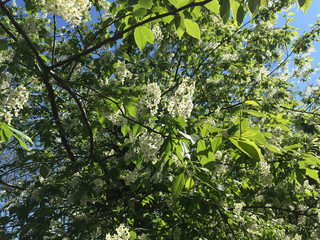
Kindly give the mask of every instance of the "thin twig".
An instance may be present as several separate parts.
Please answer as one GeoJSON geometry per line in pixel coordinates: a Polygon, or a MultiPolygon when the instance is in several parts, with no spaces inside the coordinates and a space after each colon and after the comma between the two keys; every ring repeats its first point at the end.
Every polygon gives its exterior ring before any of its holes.
{"type": "Polygon", "coordinates": [[[53,16],[54,24],[54,31],[53,42],[52,53],[52,57],[51,64],[54,65],[55,54],[56,42],[56,15],[53,16]]]}

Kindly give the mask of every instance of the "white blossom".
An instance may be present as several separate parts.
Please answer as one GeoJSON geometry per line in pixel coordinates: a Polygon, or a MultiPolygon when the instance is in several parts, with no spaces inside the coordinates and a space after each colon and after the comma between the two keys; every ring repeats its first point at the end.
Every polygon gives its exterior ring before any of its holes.
{"type": "Polygon", "coordinates": [[[10,87],[9,85],[4,83],[0,87],[0,91],[1,95],[5,96],[0,103],[0,117],[4,118],[4,121],[10,124],[13,118],[13,116],[17,117],[19,112],[23,107],[26,103],[29,97],[29,93],[24,86],[21,85],[15,88],[10,87]]]}
{"type": "Polygon", "coordinates": [[[121,60],[118,60],[117,65],[116,72],[115,74],[118,79],[119,79],[122,84],[123,85],[125,81],[125,79],[131,79],[132,75],[132,74],[127,68],[125,63],[120,61],[121,60]]]}
{"type": "Polygon", "coordinates": [[[192,97],[193,97],[195,86],[195,82],[190,83],[190,78],[188,77],[182,81],[174,95],[170,99],[167,105],[168,112],[169,112],[172,117],[182,116],[184,119],[188,119],[191,115],[191,114],[193,107],[192,97]]]}
{"type": "Polygon", "coordinates": [[[139,138],[139,144],[142,152],[144,156],[145,161],[147,162],[151,161],[154,165],[157,162],[158,158],[157,154],[163,142],[163,138],[158,134],[151,132],[153,133],[150,133],[146,131],[144,131],[139,138]]]}
{"type": "Polygon", "coordinates": [[[153,25],[152,30],[152,31],[154,35],[155,41],[157,42],[161,42],[163,38],[163,35],[161,29],[158,25],[153,25]]]}
{"type": "Polygon", "coordinates": [[[52,13],[52,15],[56,15],[61,16],[61,17],[72,25],[79,25],[81,22],[84,13],[88,13],[89,10],[91,6],[91,4],[89,0],[37,0],[38,4],[48,12],[52,13]]]}
{"type": "Polygon", "coordinates": [[[237,203],[234,205],[234,209],[233,210],[234,214],[238,215],[239,216],[242,210],[242,209],[246,204],[242,202],[241,203],[237,203]]]}
{"type": "Polygon", "coordinates": [[[141,102],[141,103],[149,109],[152,115],[156,115],[156,114],[158,110],[158,104],[160,103],[161,99],[161,92],[160,87],[156,84],[158,83],[151,83],[147,85],[147,90],[146,94],[143,98],[141,102]]]}

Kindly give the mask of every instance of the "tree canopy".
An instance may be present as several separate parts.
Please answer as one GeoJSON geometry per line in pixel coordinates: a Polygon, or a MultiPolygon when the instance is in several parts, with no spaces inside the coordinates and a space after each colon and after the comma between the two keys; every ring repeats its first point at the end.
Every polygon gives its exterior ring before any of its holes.
{"type": "Polygon", "coordinates": [[[315,70],[310,54],[314,51],[313,42],[319,39],[320,21],[316,21],[309,32],[299,35],[294,25],[292,9],[301,9],[306,13],[312,0],[128,0],[107,1],[103,0],[0,0],[0,128],[1,150],[0,173],[1,198],[0,239],[208,239],[317,239],[320,235],[319,169],[320,97],[319,81],[303,90],[294,86],[298,80],[307,85],[315,70]],[[278,23],[279,14],[287,20],[283,26],[278,23]]]}

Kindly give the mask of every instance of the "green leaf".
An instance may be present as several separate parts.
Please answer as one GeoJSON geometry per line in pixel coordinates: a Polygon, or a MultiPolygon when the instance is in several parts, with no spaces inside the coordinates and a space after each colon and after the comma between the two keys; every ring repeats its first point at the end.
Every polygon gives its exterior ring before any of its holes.
{"type": "Polygon", "coordinates": [[[255,15],[260,5],[260,0],[248,0],[248,4],[250,12],[254,15],[255,15]]]}
{"type": "Polygon", "coordinates": [[[244,138],[248,137],[251,137],[256,135],[258,133],[250,131],[247,131],[240,136],[242,137],[246,137],[244,138]]]}
{"type": "Polygon", "coordinates": [[[49,173],[49,172],[48,168],[44,165],[42,164],[40,167],[40,174],[43,178],[47,178],[47,177],[49,173]]]}
{"type": "Polygon", "coordinates": [[[206,130],[210,133],[215,133],[223,131],[224,129],[214,127],[210,127],[210,125],[206,125],[209,126],[206,130]]]}
{"type": "Polygon", "coordinates": [[[26,143],[21,140],[16,134],[13,134],[13,135],[19,142],[21,146],[27,150],[28,150],[26,143]]]}
{"type": "Polygon", "coordinates": [[[216,152],[221,144],[222,142],[222,134],[217,134],[211,141],[211,146],[213,153],[217,153],[216,152]]]}
{"type": "Polygon", "coordinates": [[[201,165],[204,167],[205,167],[206,171],[210,172],[211,171],[214,169],[215,165],[215,157],[213,152],[208,149],[205,154],[200,155],[199,153],[198,157],[200,160],[201,165]]]}
{"type": "Polygon", "coordinates": [[[230,0],[230,3],[232,15],[234,19],[237,19],[237,14],[239,6],[240,8],[240,3],[235,0],[230,0]]]}
{"type": "Polygon", "coordinates": [[[147,9],[138,4],[139,5],[136,5],[133,9],[133,13],[132,11],[133,16],[137,17],[141,17],[146,15],[147,13],[147,9]]]}
{"type": "Polygon", "coordinates": [[[185,189],[189,190],[193,188],[194,184],[194,181],[192,177],[189,177],[186,182],[185,185],[185,189]]]}
{"type": "Polygon", "coordinates": [[[237,15],[236,19],[238,24],[241,25],[245,16],[245,12],[243,6],[241,6],[238,8],[237,15]]]}
{"type": "Polygon", "coordinates": [[[219,0],[212,0],[212,1],[204,5],[206,8],[215,13],[219,13],[220,9],[220,5],[218,1],[219,0]]]}
{"type": "Polygon", "coordinates": [[[177,32],[178,34],[178,30],[179,31],[184,33],[185,29],[184,17],[180,15],[175,15],[174,18],[174,25],[177,32]]]}
{"type": "Polygon", "coordinates": [[[175,201],[182,191],[185,184],[185,179],[184,172],[182,173],[178,176],[175,179],[173,183],[172,192],[172,196],[175,201]]]}
{"type": "Polygon", "coordinates": [[[260,106],[257,102],[250,100],[246,101],[245,102],[246,106],[247,105],[260,106]]]}
{"type": "Polygon", "coordinates": [[[268,1],[270,0],[261,0],[261,6],[266,7],[267,9],[268,5],[268,1]]]}
{"type": "Polygon", "coordinates": [[[186,28],[186,32],[191,36],[195,38],[200,40],[200,30],[198,24],[192,20],[188,19],[185,19],[184,22],[186,28]]]}
{"type": "Polygon", "coordinates": [[[220,7],[220,11],[219,9],[220,15],[220,16],[223,20],[225,24],[227,20],[228,22],[230,15],[230,0],[224,0],[223,2],[222,0],[222,5],[220,7]]]}
{"type": "Polygon", "coordinates": [[[176,117],[174,120],[177,124],[177,125],[183,129],[187,126],[188,126],[188,125],[183,117],[179,116],[180,117],[176,117]]]}
{"type": "Polygon", "coordinates": [[[140,26],[136,28],[134,32],[134,38],[137,45],[141,51],[143,50],[147,42],[153,44],[154,40],[154,36],[151,30],[148,28],[144,26],[140,26]]]}
{"type": "Polygon", "coordinates": [[[165,140],[162,145],[160,149],[160,152],[163,153],[170,153],[172,150],[174,146],[173,145],[174,143],[171,136],[169,135],[165,140]]]}
{"type": "Polygon", "coordinates": [[[291,150],[296,148],[300,148],[304,147],[300,144],[294,144],[292,145],[284,146],[283,149],[286,150],[291,150]]]}
{"type": "Polygon", "coordinates": [[[8,48],[8,44],[7,40],[3,39],[0,39],[0,51],[3,50],[7,50],[8,48]]]}
{"type": "Polygon", "coordinates": [[[25,0],[24,3],[25,1],[26,10],[28,11],[32,11],[32,12],[37,10],[35,2],[32,0],[25,0]]]}
{"type": "Polygon", "coordinates": [[[129,98],[125,98],[123,104],[124,108],[127,115],[131,115],[132,117],[136,117],[136,112],[137,108],[136,103],[133,99],[129,98]]]}
{"type": "Polygon", "coordinates": [[[246,139],[242,139],[230,138],[228,139],[239,149],[244,153],[250,157],[250,158],[258,160],[263,160],[263,157],[260,150],[255,143],[246,139]]]}
{"type": "MultiPolygon", "coordinates": [[[[262,135],[264,134],[257,131],[253,130],[251,131],[257,134],[254,134],[256,135],[250,136],[245,137],[251,140],[256,142],[256,143],[264,145],[267,144],[265,137],[266,136],[262,135]]],[[[243,135],[242,136],[243,138],[243,135]]]]}
{"type": "Polygon", "coordinates": [[[147,9],[151,9],[153,5],[153,1],[151,0],[139,0],[139,5],[147,9]]]}
{"type": "Polygon", "coordinates": [[[98,117],[98,119],[103,128],[106,128],[105,122],[106,124],[106,119],[105,114],[101,113],[97,111],[96,112],[96,113],[98,117]]]}
{"type": "Polygon", "coordinates": [[[307,168],[306,171],[306,175],[315,180],[318,182],[319,181],[318,172],[317,170],[307,168]]]}
{"type": "Polygon", "coordinates": [[[192,1],[190,0],[169,0],[169,2],[177,8],[180,8],[190,3],[192,1]]]}
{"type": "Polygon", "coordinates": [[[317,157],[311,154],[304,154],[302,155],[306,161],[307,164],[316,166],[320,166],[320,161],[319,157],[317,157]]]}
{"type": "Polygon", "coordinates": [[[130,240],[133,239],[131,240],[135,240],[137,236],[136,232],[132,231],[129,232],[130,236],[130,240]]]}
{"type": "Polygon", "coordinates": [[[125,125],[121,126],[121,131],[124,137],[127,135],[130,130],[130,127],[128,125],[125,125]]]}
{"type": "Polygon", "coordinates": [[[141,131],[142,130],[142,126],[139,124],[135,124],[132,126],[133,134],[134,136],[138,135],[141,131]]]}
{"type": "Polygon", "coordinates": [[[259,117],[266,117],[266,114],[253,110],[245,110],[243,111],[251,115],[259,117]]]}
{"type": "Polygon", "coordinates": [[[13,128],[9,126],[7,126],[11,131],[15,133],[20,137],[26,140],[32,144],[34,144],[30,137],[29,137],[25,134],[16,129],[13,128]]]}
{"type": "Polygon", "coordinates": [[[301,8],[304,6],[307,0],[298,0],[298,6],[301,8]]]}
{"type": "Polygon", "coordinates": [[[200,153],[207,150],[206,144],[205,140],[201,139],[200,139],[197,144],[197,148],[196,152],[199,153],[200,153]]]}
{"type": "Polygon", "coordinates": [[[275,153],[282,154],[282,153],[279,148],[273,145],[269,144],[268,143],[267,147],[269,150],[275,153]]]}
{"type": "Polygon", "coordinates": [[[12,136],[12,132],[8,125],[7,125],[3,123],[2,123],[0,127],[1,127],[1,140],[2,142],[6,142],[10,140],[12,136]]]}
{"type": "Polygon", "coordinates": [[[312,0],[305,0],[305,4],[304,2],[303,6],[301,6],[302,11],[303,9],[303,11],[305,15],[312,2],[312,0]]]}

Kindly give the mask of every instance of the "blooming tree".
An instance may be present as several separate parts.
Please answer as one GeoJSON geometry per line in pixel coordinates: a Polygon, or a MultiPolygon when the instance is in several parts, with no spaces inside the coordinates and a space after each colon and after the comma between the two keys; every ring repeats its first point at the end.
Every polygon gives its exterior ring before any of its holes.
{"type": "Polygon", "coordinates": [[[318,82],[302,91],[294,86],[294,79],[307,83],[316,70],[311,63],[312,42],[320,36],[320,21],[316,22],[309,32],[299,35],[293,26],[291,9],[301,8],[305,13],[311,4],[311,0],[260,0],[132,0],[128,1],[78,0],[40,0],[8,1],[0,0],[0,85],[1,97],[0,119],[1,155],[0,181],[1,187],[0,239],[259,239],[318,239],[320,232],[319,173],[320,92],[318,82]],[[282,26],[276,24],[279,13],[287,19],[282,26]]]}

